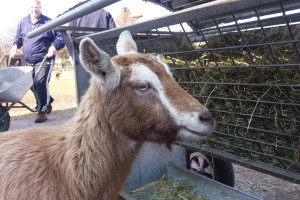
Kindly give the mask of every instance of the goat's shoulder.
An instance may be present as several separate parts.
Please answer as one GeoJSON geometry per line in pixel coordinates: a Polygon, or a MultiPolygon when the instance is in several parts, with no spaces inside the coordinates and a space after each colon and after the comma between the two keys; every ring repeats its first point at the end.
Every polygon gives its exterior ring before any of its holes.
{"type": "Polygon", "coordinates": [[[33,127],[25,129],[9,131],[4,134],[0,134],[0,152],[6,154],[12,153],[13,154],[15,152],[21,154],[28,152],[27,149],[31,149],[33,151],[48,151],[49,146],[51,146],[51,144],[57,144],[58,140],[59,140],[64,136],[58,136],[62,133],[59,133],[60,128],[54,126],[52,127],[33,127]],[[21,150],[23,149],[24,151],[21,150]]]}

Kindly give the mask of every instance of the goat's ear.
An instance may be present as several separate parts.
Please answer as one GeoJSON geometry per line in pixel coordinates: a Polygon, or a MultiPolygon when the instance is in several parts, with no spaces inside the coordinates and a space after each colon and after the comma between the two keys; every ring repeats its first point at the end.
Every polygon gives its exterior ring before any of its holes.
{"type": "Polygon", "coordinates": [[[121,72],[119,68],[111,61],[106,53],[99,49],[97,45],[89,38],[84,38],[81,42],[79,47],[80,51],[80,60],[85,69],[102,85],[106,87],[108,89],[113,88],[119,84],[121,72]]]}
{"type": "Polygon", "coordinates": [[[132,37],[131,33],[127,30],[124,30],[120,35],[116,46],[118,54],[118,55],[122,55],[127,54],[137,53],[137,46],[132,37]]]}

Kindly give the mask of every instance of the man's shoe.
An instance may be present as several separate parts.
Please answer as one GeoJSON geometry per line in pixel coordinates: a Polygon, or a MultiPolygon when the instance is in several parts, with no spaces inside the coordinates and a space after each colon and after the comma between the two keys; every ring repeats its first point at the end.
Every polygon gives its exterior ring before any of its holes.
{"type": "Polygon", "coordinates": [[[37,117],[35,121],[37,123],[41,123],[47,120],[47,113],[45,112],[39,111],[37,117]]]}
{"type": "Polygon", "coordinates": [[[47,107],[47,114],[50,114],[52,110],[52,107],[51,102],[47,107]]]}

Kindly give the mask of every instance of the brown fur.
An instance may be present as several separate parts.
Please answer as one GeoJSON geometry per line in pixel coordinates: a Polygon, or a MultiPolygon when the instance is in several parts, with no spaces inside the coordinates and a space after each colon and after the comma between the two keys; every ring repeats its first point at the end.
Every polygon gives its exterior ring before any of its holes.
{"type": "MultiPolygon", "coordinates": [[[[158,62],[150,55],[135,54],[137,55],[118,56],[113,59],[114,63],[122,68],[122,74],[120,84],[112,90],[102,91],[97,81],[92,77],[90,86],[83,98],[75,116],[64,125],[49,127],[37,127],[21,130],[7,132],[0,135],[0,199],[15,200],[27,200],[32,199],[91,200],[96,199],[111,200],[116,199],[130,171],[131,166],[140,148],[144,141],[152,141],[166,144],[170,147],[171,143],[175,141],[179,128],[165,109],[154,92],[142,93],[137,92],[136,85],[129,81],[131,73],[130,64],[141,63],[150,67],[166,85],[169,96],[180,95],[181,101],[188,101],[190,106],[196,105],[196,101],[177,85],[158,62]]],[[[175,101],[180,109],[179,102],[175,101]]],[[[202,105],[197,103],[198,107],[202,105]]]]}

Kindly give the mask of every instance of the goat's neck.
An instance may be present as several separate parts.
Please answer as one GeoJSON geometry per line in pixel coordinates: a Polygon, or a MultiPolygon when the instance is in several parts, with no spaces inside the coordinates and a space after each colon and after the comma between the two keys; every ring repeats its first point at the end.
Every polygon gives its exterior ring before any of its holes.
{"type": "Polygon", "coordinates": [[[72,127],[68,140],[67,150],[68,154],[71,158],[72,162],[67,165],[70,166],[70,174],[75,172],[76,176],[74,181],[78,183],[79,186],[84,185],[95,190],[92,195],[94,195],[98,192],[103,196],[107,195],[107,199],[112,198],[111,194],[103,194],[103,191],[111,191],[120,190],[124,182],[130,171],[130,168],[141,146],[141,142],[134,142],[127,137],[121,134],[115,134],[102,115],[101,114],[101,98],[98,93],[90,93],[84,97],[82,104],[86,107],[79,107],[77,115],[68,123],[74,123],[69,127],[72,127]],[[95,99],[100,100],[95,107],[95,99]]]}

